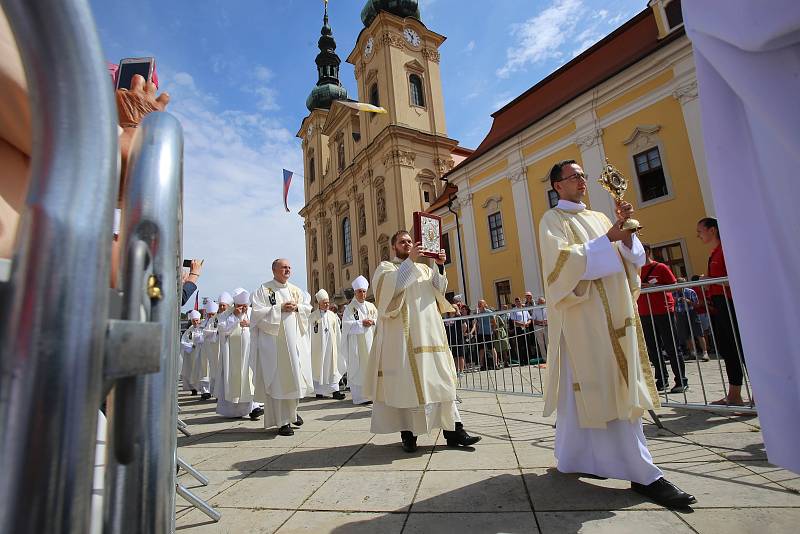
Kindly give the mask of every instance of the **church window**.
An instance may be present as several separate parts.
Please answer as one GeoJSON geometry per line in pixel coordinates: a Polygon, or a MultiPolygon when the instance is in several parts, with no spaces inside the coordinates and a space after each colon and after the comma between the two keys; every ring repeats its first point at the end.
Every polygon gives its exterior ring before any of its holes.
{"type": "Polygon", "coordinates": [[[635,155],[634,158],[640,193],[642,202],[646,202],[669,195],[669,192],[660,154],[658,148],[655,147],[635,155]]]}
{"type": "Polygon", "coordinates": [[[338,165],[338,169],[341,173],[345,166],[345,149],[343,141],[339,141],[337,147],[338,165]]]}
{"type": "Polygon", "coordinates": [[[493,250],[505,247],[505,241],[503,225],[501,212],[497,212],[489,215],[488,219],[491,243],[491,247],[493,250]]]}
{"type": "Polygon", "coordinates": [[[504,305],[510,305],[512,300],[511,297],[511,286],[509,280],[503,280],[495,283],[497,302],[498,308],[500,308],[504,305]]]}
{"type": "Polygon", "coordinates": [[[415,74],[411,74],[409,77],[411,101],[411,104],[415,106],[424,107],[425,105],[425,101],[422,80],[419,75],[415,74]]]}
{"type": "Polygon", "coordinates": [[[309,175],[308,180],[309,178],[309,183],[313,183],[315,180],[315,158],[311,157],[309,161],[309,169],[308,171],[309,175]]]}
{"type": "Polygon", "coordinates": [[[676,277],[688,278],[688,275],[685,256],[683,252],[682,242],[678,241],[663,244],[658,246],[652,246],[652,254],[654,259],[659,262],[666,264],[673,272],[676,277]]]}
{"type": "Polygon", "coordinates": [[[423,190],[423,199],[426,204],[429,204],[430,202],[430,195],[429,191],[425,190],[424,192],[423,190]]]}
{"type": "Polygon", "coordinates": [[[681,6],[681,0],[673,0],[664,6],[664,10],[666,15],[667,23],[670,29],[673,29],[683,24],[683,18],[681,6]]]}
{"type": "Polygon", "coordinates": [[[351,225],[349,217],[345,217],[342,222],[342,239],[343,261],[344,264],[348,264],[352,263],[352,252],[351,229],[351,225]]]}
{"type": "Polygon", "coordinates": [[[370,88],[369,97],[369,103],[375,106],[380,106],[379,92],[377,83],[373,83],[370,88]]]}

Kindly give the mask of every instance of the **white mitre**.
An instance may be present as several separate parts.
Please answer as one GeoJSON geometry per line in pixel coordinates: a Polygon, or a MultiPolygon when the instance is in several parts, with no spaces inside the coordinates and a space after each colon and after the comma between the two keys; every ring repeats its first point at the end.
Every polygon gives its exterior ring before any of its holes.
{"type": "Polygon", "coordinates": [[[352,286],[353,290],[367,290],[369,286],[369,282],[362,274],[352,281],[352,286]]]}
{"type": "Polygon", "coordinates": [[[320,289],[315,295],[315,297],[318,303],[322,302],[323,301],[329,300],[329,295],[325,289],[320,289]]]}
{"type": "Polygon", "coordinates": [[[242,305],[249,304],[250,300],[250,295],[248,291],[240,288],[239,292],[235,290],[233,301],[234,299],[234,304],[238,305],[242,305]]]}
{"type": "Polygon", "coordinates": [[[199,311],[195,310],[192,310],[189,314],[189,319],[192,320],[197,320],[201,319],[201,315],[199,311]]]}

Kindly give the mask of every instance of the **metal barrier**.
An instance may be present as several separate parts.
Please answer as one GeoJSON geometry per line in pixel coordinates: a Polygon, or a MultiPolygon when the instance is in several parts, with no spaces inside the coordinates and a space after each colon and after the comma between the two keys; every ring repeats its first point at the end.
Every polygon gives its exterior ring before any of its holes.
{"type": "Polygon", "coordinates": [[[152,113],[144,119],[131,149],[126,185],[120,241],[124,271],[123,291],[125,299],[123,310],[126,319],[140,318],[157,325],[160,335],[158,373],[117,380],[109,405],[109,453],[106,471],[106,492],[104,520],[104,533],[140,532],[167,534],[173,531],[174,521],[177,416],[176,395],[180,294],[183,133],[179,122],[168,113],[152,113]]]}
{"type": "Polygon", "coordinates": [[[746,369],[746,364],[738,331],[738,324],[727,278],[701,280],[665,286],[643,288],[640,300],[640,315],[650,358],[658,386],[662,386],[662,406],[744,413],[756,413],[746,369]],[[743,404],[713,404],[727,397],[732,385],[741,389],[743,404]]]}
{"type": "Polygon", "coordinates": [[[533,324],[535,320],[544,319],[545,306],[533,306],[459,316],[450,315],[444,319],[445,327],[458,372],[458,389],[474,391],[489,391],[508,394],[542,396],[543,370],[546,366],[546,347],[547,343],[546,326],[533,324]]]}
{"type": "Polygon", "coordinates": [[[0,522],[0,533],[88,533],[97,421],[102,394],[102,370],[108,325],[104,320],[87,321],[87,315],[107,318],[113,211],[118,188],[116,114],[107,71],[88,4],[85,0],[1,0],[19,47],[29,89],[33,127],[33,149],[27,207],[22,215],[10,280],[0,289],[0,309],[4,310],[0,338],[0,522]]]}
{"type": "MultiPolygon", "coordinates": [[[[664,286],[649,287],[642,290],[639,304],[644,314],[640,316],[651,362],[660,392],[662,406],[742,413],[755,413],[736,317],[727,278],[717,278],[664,286]],[[732,384],[741,386],[743,404],[714,404],[727,396],[732,384]],[[670,294],[678,306],[669,310],[666,294],[670,294]]],[[[449,316],[443,319],[458,372],[458,389],[535,396],[542,396],[543,374],[546,370],[546,317],[543,305],[460,316],[449,316]],[[545,324],[534,325],[536,319],[544,320],[545,324]]]]}

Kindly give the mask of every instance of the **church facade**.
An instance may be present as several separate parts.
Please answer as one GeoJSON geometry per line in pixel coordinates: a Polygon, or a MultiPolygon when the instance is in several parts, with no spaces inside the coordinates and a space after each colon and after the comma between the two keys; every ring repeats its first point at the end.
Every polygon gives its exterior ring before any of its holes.
{"type": "Polygon", "coordinates": [[[535,296],[544,294],[537,228],[543,214],[558,201],[547,176],[554,162],[574,158],[589,176],[587,205],[614,218],[614,207],[608,193],[597,182],[607,158],[630,181],[626,199],[635,206],[637,219],[645,226],[641,239],[652,245],[655,258],[669,265],[678,277],[704,274],[709,251],[696,239],[696,221],[715,214],[706,168],[692,46],[684,31],[679,0],[650,0],[646,8],[612,33],[493,114],[493,127],[471,156],[445,176],[452,192],[429,208],[443,218],[443,227],[452,245],[447,271],[450,291],[463,294],[470,307],[481,297],[497,307],[530,290],[535,296]]]}
{"type": "Polygon", "coordinates": [[[390,259],[390,236],[400,228],[411,229],[413,211],[427,210],[444,192],[445,184],[440,178],[470,154],[447,135],[439,65],[440,59],[439,47],[446,38],[423,25],[416,0],[368,0],[362,14],[363,29],[347,59],[354,67],[358,95],[351,99],[339,81],[340,60],[326,13],[319,43],[320,52],[316,60],[320,80],[307,99],[309,114],[303,121],[297,135],[302,141],[305,175],[305,205],[301,211],[306,235],[308,287],[312,294],[322,288],[326,289],[335,301],[343,301],[353,279],[362,274],[369,279],[380,261],[390,259]],[[342,104],[354,100],[385,108],[386,114],[364,113],[342,104]]]}

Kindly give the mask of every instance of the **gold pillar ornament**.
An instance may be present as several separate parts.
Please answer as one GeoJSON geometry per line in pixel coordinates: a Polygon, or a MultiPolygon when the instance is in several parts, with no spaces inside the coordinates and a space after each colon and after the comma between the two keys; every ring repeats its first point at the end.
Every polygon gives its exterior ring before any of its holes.
{"type": "MultiPolygon", "coordinates": [[[[617,204],[623,201],[625,192],[628,187],[628,182],[621,172],[606,159],[606,163],[604,169],[598,182],[602,187],[608,191],[617,204]]],[[[637,219],[629,218],[623,223],[622,229],[636,232],[643,228],[637,219]]]]}

